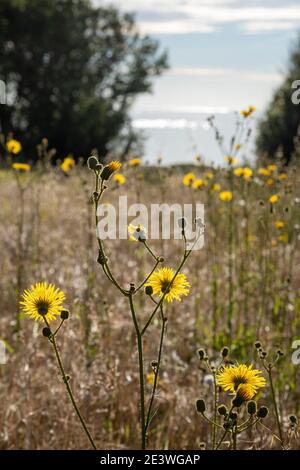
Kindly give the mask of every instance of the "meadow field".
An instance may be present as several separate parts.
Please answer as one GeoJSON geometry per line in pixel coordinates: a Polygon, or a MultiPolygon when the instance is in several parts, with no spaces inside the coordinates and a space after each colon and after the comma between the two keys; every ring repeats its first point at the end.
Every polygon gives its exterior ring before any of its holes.
{"type": "Polygon", "coordinates": [[[298,350],[300,301],[299,278],[300,202],[299,169],[291,165],[287,169],[276,162],[252,167],[242,164],[240,144],[236,143],[223,168],[206,167],[198,157],[194,164],[165,167],[159,160],[156,166],[145,166],[142,159],[129,157],[120,167],[111,163],[116,157],[106,159],[104,169],[95,157],[88,163],[75,163],[71,157],[50,166],[51,155],[44,140],[44,156],[34,167],[18,166],[19,152],[3,138],[2,167],[0,171],[0,245],[1,259],[0,336],[6,351],[0,367],[0,449],[87,449],[90,444],[64,387],[70,384],[80,412],[97,449],[131,449],[143,446],[152,449],[298,449],[297,416],[300,406],[298,350]],[[205,208],[205,243],[203,249],[190,252],[176,279],[177,268],[186,251],[181,240],[139,240],[133,233],[134,240],[106,240],[99,246],[95,230],[95,205],[110,203],[117,205],[119,195],[126,195],[131,203],[203,203],[205,208]],[[24,298],[24,292],[43,282],[53,285],[65,294],[63,314],[59,308],[50,324],[45,313],[35,322],[20,303],[24,298]],[[155,290],[155,283],[146,278],[165,265],[174,270],[166,290],[155,290]],[[65,374],[58,367],[52,344],[59,349],[65,374]],[[141,399],[144,407],[144,445],[140,433],[141,399]],[[150,316],[149,327],[139,335],[150,316]],[[134,309],[129,308],[134,294],[134,309]],[[178,298],[167,299],[173,292],[178,298]]]}

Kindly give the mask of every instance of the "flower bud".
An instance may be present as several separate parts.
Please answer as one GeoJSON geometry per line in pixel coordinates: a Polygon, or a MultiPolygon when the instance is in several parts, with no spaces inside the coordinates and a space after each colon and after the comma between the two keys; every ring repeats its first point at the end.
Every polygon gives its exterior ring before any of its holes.
{"type": "Polygon", "coordinates": [[[204,413],[206,409],[206,405],[204,400],[202,399],[200,399],[196,401],[196,408],[198,413],[202,414],[204,413]]]}
{"type": "Polygon", "coordinates": [[[244,403],[245,399],[242,395],[238,395],[232,400],[232,404],[233,406],[238,408],[244,403]]]}
{"type": "Polygon", "coordinates": [[[87,164],[89,169],[94,171],[95,169],[96,171],[96,167],[98,163],[99,163],[97,158],[94,156],[90,156],[87,161],[87,164]]]}
{"type": "Polygon", "coordinates": [[[204,349],[200,349],[199,348],[198,353],[199,358],[201,361],[204,360],[205,356],[205,352],[204,349]]]}
{"type": "Polygon", "coordinates": [[[255,401],[252,400],[247,403],[247,410],[249,415],[253,415],[255,414],[257,410],[257,406],[255,401]]]}
{"type": "Polygon", "coordinates": [[[51,331],[49,327],[44,327],[46,328],[43,328],[42,332],[43,336],[49,338],[51,335],[51,331]]]}
{"type": "Polygon", "coordinates": [[[219,415],[224,416],[226,416],[227,412],[228,411],[226,406],[225,405],[221,405],[219,406],[217,412],[218,410],[219,415]]]}
{"type": "Polygon", "coordinates": [[[267,416],[269,411],[267,407],[266,406],[262,406],[262,408],[261,406],[257,412],[257,417],[263,419],[267,416]]]}
{"type": "Polygon", "coordinates": [[[229,349],[228,347],[224,347],[221,352],[222,357],[225,358],[227,357],[229,353],[229,349]]]}
{"type": "Polygon", "coordinates": [[[145,291],[146,295],[150,295],[149,296],[153,294],[153,290],[152,286],[148,285],[150,286],[146,286],[145,291]]]}
{"type": "Polygon", "coordinates": [[[69,317],[69,311],[65,309],[61,311],[60,315],[62,320],[67,320],[69,317]]]}
{"type": "Polygon", "coordinates": [[[291,424],[296,425],[297,423],[297,417],[295,415],[291,415],[290,414],[289,419],[291,423],[291,424]]]}
{"type": "Polygon", "coordinates": [[[255,345],[254,343],[256,349],[260,349],[262,345],[261,344],[258,340],[256,343],[255,341],[255,345]]]}

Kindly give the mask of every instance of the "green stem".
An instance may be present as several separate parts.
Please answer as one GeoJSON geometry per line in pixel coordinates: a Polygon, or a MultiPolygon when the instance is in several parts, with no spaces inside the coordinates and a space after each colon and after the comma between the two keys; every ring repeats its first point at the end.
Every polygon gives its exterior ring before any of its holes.
{"type": "Polygon", "coordinates": [[[276,397],[275,392],[272,375],[272,371],[271,368],[268,368],[268,373],[271,391],[273,403],[275,411],[276,419],[278,430],[279,436],[281,443],[282,448],[284,448],[284,444],[283,435],[281,427],[281,422],[278,409],[276,397]]]}
{"type": "MultiPolygon", "coordinates": [[[[66,387],[67,392],[71,402],[78,417],[86,435],[87,435],[89,441],[94,450],[96,450],[97,449],[92,437],[79,410],[75,401],[71,388],[69,384],[69,379],[66,375],[65,372],[59,352],[57,346],[55,338],[56,337],[52,334],[49,339],[53,347],[58,364],[62,375],[63,381],[66,387]]],[[[49,328],[49,323],[45,320],[46,323],[49,328]]]]}
{"type": "Polygon", "coordinates": [[[143,346],[142,337],[136,316],[132,297],[132,293],[129,293],[129,301],[132,318],[134,324],[137,340],[138,351],[139,365],[139,373],[140,395],[140,412],[141,434],[141,446],[142,450],[146,450],[146,437],[145,414],[145,397],[144,374],[143,351],[143,346]]]}

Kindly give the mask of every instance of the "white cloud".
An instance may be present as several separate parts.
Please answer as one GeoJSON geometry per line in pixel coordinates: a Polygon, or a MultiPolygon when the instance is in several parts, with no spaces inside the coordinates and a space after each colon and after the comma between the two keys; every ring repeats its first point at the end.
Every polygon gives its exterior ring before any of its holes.
{"type": "MultiPolygon", "coordinates": [[[[247,33],[294,29],[300,26],[300,4],[294,0],[289,5],[281,6],[285,3],[274,0],[265,0],[263,5],[256,0],[116,0],[115,2],[122,10],[137,12],[141,31],[148,33],[158,33],[162,34],[196,32],[206,33],[214,31],[218,26],[228,23],[235,23],[240,25],[242,31],[247,33]]],[[[93,0],[97,3],[112,3],[109,1],[93,0]]]]}
{"type": "Polygon", "coordinates": [[[224,76],[228,77],[232,76],[235,79],[260,81],[273,82],[278,82],[282,81],[282,75],[278,73],[266,73],[247,70],[224,68],[205,68],[193,67],[189,68],[183,67],[174,67],[167,73],[170,75],[190,77],[220,77],[224,76]]]}

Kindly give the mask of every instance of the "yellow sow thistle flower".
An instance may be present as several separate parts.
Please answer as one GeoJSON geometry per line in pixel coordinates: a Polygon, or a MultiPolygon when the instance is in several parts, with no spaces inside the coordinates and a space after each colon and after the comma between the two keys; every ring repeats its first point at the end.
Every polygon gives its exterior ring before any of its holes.
{"type": "Polygon", "coordinates": [[[171,286],[169,286],[175,275],[173,268],[164,267],[159,269],[152,273],[149,279],[144,287],[151,286],[153,290],[153,294],[159,294],[161,298],[164,294],[167,302],[172,302],[174,299],[180,301],[182,296],[188,296],[190,284],[187,280],[186,275],[182,273],[178,273],[171,286]]]}
{"type": "Polygon", "coordinates": [[[129,159],[128,165],[129,163],[129,166],[133,167],[140,166],[141,164],[141,159],[139,158],[134,158],[130,160],[129,159]]]}
{"type": "Polygon", "coordinates": [[[192,187],[194,188],[192,189],[199,189],[205,186],[206,186],[206,182],[204,180],[200,179],[196,179],[193,183],[192,187]]]}
{"type": "Polygon", "coordinates": [[[238,177],[242,176],[244,173],[244,169],[240,167],[235,169],[234,170],[234,175],[238,177]]]}
{"type": "Polygon", "coordinates": [[[267,169],[270,170],[268,171],[272,173],[276,171],[277,169],[277,165],[273,164],[271,164],[267,166],[267,169]]]}
{"type": "Polygon", "coordinates": [[[281,173],[279,174],[278,175],[278,179],[282,181],[287,179],[287,174],[285,173],[281,173]]]}
{"type": "Polygon", "coordinates": [[[266,184],[269,188],[270,187],[274,185],[274,180],[272,178],[268,178],[266,182],[266,184]]]}
{"type": "Polygon", "coordinates": [[[235,165],[237,160],[236,159],[236,158],[230,155],[225,155],[224,159],[226,163],[227,161],[227,163],[232,166],[235,165]]]}
{"type": "Polygon", "coordinates": [[[240,110],[240,114],[244,117],[246,118],[253,114],[256,110],[256,107],[251,105],[246,109],[241,111],[240,110]]]}
{"type": "Polygon", "coordinates": [[[29,164],[23,163],[13,163],[12,166],[12,168],[18,171],[26,172],[30,171],[30,167],[31,168],[29,164]]]}
{"type": "Polygon", "coordinates": [[[243,397],[246,400],[251,400],[255,396],[258,391],[258,389],[263,387],[266,385],[266,381],[264,377],[261,377],[262,371],[252,368],[252,365],[248,366],[244,364],[240,364],[242,365],[226,366],[216,375],[217,384],[221,386],[224,390],[243,397]]]}
{"type": "Polygon", "coordinates": [[[279,195],[275,194],[273,195],[271,195],[269,199],[269,203],[272,204],[276,204],[279,200],[280,199],[279,195]]]}
{"type": "Polygon", "coordinates": [[[261,167],[261,168],[258,169],[258,174],[262,176],[269,176],[270,174],[269,170],[266,168],[261,167]]]}
{"type": "Polygon", "coordinates": [[[188,172],[190,173],[185,174],[182,181],[185,186],[190,186],[196,178],[195,174],[192,172],[188,172]]]}
{"type": "Polygon", "coordinates": [[[221,191],[219,194],[219,196],[220,200],[226,202],[230,202],[233,198],[233,193],[230,191],[221,191]]]}
{"type": "Polygon", "coordinates": [[[236,151],[239,151],[241,149],[242,145],[238,143],[236,143],[234,147],[236,151]]]}
{"type": "Polygon", "coordinates": [[[117,173],[113,175],[113,178],[116,183],[120,185],[121,185],[125,184],[126,180],[126,178],[123,174],[119,173],[117,173]]]}
{"type": "Polygon", "coordinates": [[[214,178],[214,173],[210,171],[206,172],[204,176],[206,176],[204,177],[210,180],[214,178]]]}
{"type": "Polygon", "coordinates": [[[139,224],[136,226],[132,225],[134,224],[129,224],[128,228],[129,238],[132,241],[145,241],[147,237],[147,232],[146,228],[139,224]]]}
{"type": "Polygon", "coordinates": [[[253,170],[251,168],[247,167],[246,168],[245,166],[243,175],[245,179],[250,179],[253,175],[253,170]]]}
{"type": "Polygon", "coordinates": [[[281,220],[278,220],[274,222],[275,227],[280,230],[281,229],[285,226],[285,222],[281,220]]]}
{"type": "Polygon", "coordinates": [[[113,173],[117,171],[121,168],[122,164],[118,161],[112,161],[104,167],[101,173],[101,179],[104,180],[104,181],[109,179],[113,173]]]}
{"type": "Polygon", "coordinates": [[[216,183],[212,185],[212,190],[218,192],[221,190],[221,185],[217,183],[216,183]]]}
{"type": "Polygon", "coordinates": [[[65,295],[62,291],[51,284],[47,285],[44,281],[31,286],[30,290],[25,290],[22,296],[23,300],[20,303],[22,309],[25,314],[37,321],[46,321],[48,324],[58,316],[63,308],[62,303],[65,299],[65,295]]]}
{"type": "Polygon", "coordinates": [[[7,150],[11,153],[15,155],[21,152],[22,148],[22,146],[20,142],[14,139],[11,139],[7,141],[6,146],[7,150]]]}
{"type": "Polygon", "coordinates": [[[64,159],[60,166],[61,170],[65,173],[68,173],[75,165],[75,161],[73,157],[69,156],[65,158],[64,159]]]}

